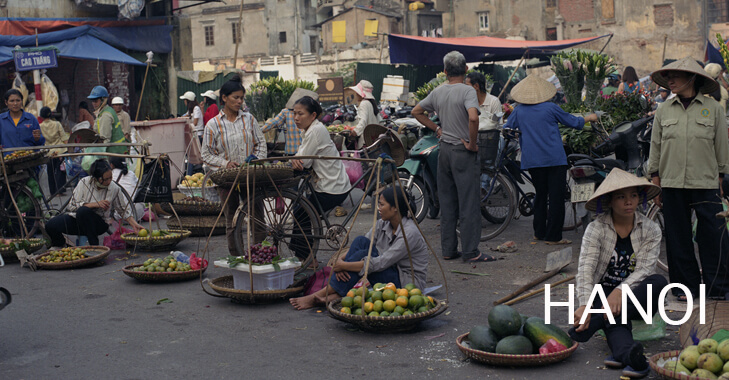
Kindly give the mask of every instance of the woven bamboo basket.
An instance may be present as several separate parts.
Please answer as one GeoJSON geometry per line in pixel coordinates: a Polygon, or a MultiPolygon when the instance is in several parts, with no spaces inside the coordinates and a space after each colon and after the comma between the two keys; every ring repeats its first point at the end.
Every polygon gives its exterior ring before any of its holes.
{"type": "Polygon", "coordinates": [[[169,214],[174,215],[172,208],[173,206],[175,211],[180,216],[204,216],[219,215],[222,209],[221,202],[204,202],[184,200],[177,200],[172,205],[169,203],[162,203],[161,206],[162,210],[169,214]]]}
{"type": "Polygon", "coordinates": [[[25,156],[13,159],[5,160],[5,165],[10,168],[11,167],[22,163],[29,162],[41,159],[46,156],[46,151],[40,150],[25,156]]]}
{"type": "Polygon", "coordinates": [[[127,246],[153,252],[158,251],[168,251],[174,248],[181,241],[190,236],[191,232],[187,230],[178,230],[168,229],[167,232],[178,234],[174,236],[166,236],[152,237],[151,235],[147,237],[140,237],[133,233],[122,234],[121,238],[126,242],[127,246]]]}
{"type": "Polygon", "coordinates": [[[705,305],[705,324],[700,324],[700,314],[698,306],[694,308],[689,319],[680,327],[679,334],[681,346],[685,348],[694,344],[691,336],[692,330],[699,340],[710,338],[717,332],[722,329],[729,329],[729,301],[707,301],[705,305]]]}
{"type": "Polygon", "coordinates": [[[251,291],[249,290],[235,289],[232,275],[217,278],[209,282],[210,287],[220,294],[231,299],[236,302],[246,304],[269,303],[288,299],[303,292],[307,278],[303,278],[295,282],[288,288],[280,290],[251,291]]]}
{"type": "Polygon", "coordinates": [[[279,181],[284,181],[293,177],[293,171],[292,167],[286,164],[276,164],[270,165],[244,166],[240,168],[221,169],[214,172],[209,175],[211,180],[220,187],[229,188],[234,187],[236,176],[240,169],[240,174],[238,177],[238,184],[245,185],[246,181],[247,171],[251,171],[251,174],[255,173],[255,178],[256,186],[259,187],[275,185],[280,186],[279,181]],[[271,180],[275,181],[272,185],[271,180]]]}
{"type": "Polygon", "coordinates": [[[136,280],[144,282],[163,283],[185,281],[192,280],[200,277],[200,274],[206,272],[207,266],[201,269],[181,272],[143,272],[133,271],[134,268],[142,266],[142,264],[136,264],[134,265],[130,265],[123,268],[123,272],[130,277],[136,280]]]}
{"type": "MultiPolygon", "coordinates": [[[[43,239],[37,238],[31,239],[12,239],[12,242],[18,242],[23,240],[27,240],[30,244],[30,247],[25,251],[29,254],[36,252],[44,246],[45,242],[43,239]]],[[[1,248],[0,249],[0,254],[5,261],[17,261],[17,257],[15,253],[15,248],[11,246],[6,246],[1,248]]]]}
{"type": "MultiPolygon", "coordinates": [[[[86,255],[90,256],[83,259],[66,262],[54,263],[48,263],[37,261],[37,267],[44,269],[50,269],[54,270],[61,269],[70,269],[84,267],[99,263],[103,263],[105,258],[110,254],[110,248],[103,246],[81,246],[76,248],[86,249],[86,255]]],[[[52,252],[47,252],[37,257],[39,258],[50,254],[52,252]]]]}
{"type": "Polygon", "coordinates": [[[167,227],[171,229],[187,230],[191,232],[190,237],[207,237],[212,229],[212,235],[216,236],[225,234],[225,220],[222,216],[219,220],[217,224],[214,224],[218,216],[202,216],[198,217],[186,216],[181,216],[179,224],[176,218],[172,218],[167,221],[167,227]]]}
{"type": "Polygon", "coordinates": [[[691,376],[680,373],[678,373],[663,368],[658,365],[658,361],[661,359],[665,360],[678,357],[681,351],[677,350],[661,353],[654,355],[649,359],[649,364],[652,369],[660,375],[662,379],[689,380],[700,379],[697,377],[691,376]]]}
{"type": "Polygon", "coordinates": [[[435,300],[436,306],[427,311],[405,316],[394,316],[380,317],[362,316],[351,314],[341,312],[341,301],[331,302],[326,306],[332,318],[353,324],[366,331],[381,333],[389,333],[409,331],[414,328],[421,322],[434,317],[445,311],[448,307],[447,302],[435,300]]]}
{"type": "Polygon", "coordinates": [[[542,366],[559,362],[565,360],[574,353],[578,346],[578,342],[573,342],[572,346],[565,350],[558,352],[546,354],[531,354],[523,355],[501,354],[487,352],[471,348],[468,344],[468,332],[456,338],[456,342],[460,350],[470,359],[487,364],[497,366],[513,366],[517,367],[532,366],[542,366]]]}

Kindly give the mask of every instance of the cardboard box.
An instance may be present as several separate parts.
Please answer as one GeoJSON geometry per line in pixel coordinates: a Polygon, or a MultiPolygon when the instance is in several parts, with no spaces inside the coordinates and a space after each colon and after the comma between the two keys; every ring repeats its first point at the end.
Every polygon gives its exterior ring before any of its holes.
{"type": "MultiPolygon", "coordinates": [[[[382,93],[392,93],[396,94],[401,95],[409,93],[409,80],[405,79],[400,76],[389,76],[383,79],[382,93]]],[[[407,102],[407,99],[403,100],[407,102]]]]}
{"type": "Polygon", "coordinates": [[[399,93],[391,93],[382,91],[380,98],[380,102],[391,102],[406,103],[408,100],[408,93],[401,94],[399,93]]]}

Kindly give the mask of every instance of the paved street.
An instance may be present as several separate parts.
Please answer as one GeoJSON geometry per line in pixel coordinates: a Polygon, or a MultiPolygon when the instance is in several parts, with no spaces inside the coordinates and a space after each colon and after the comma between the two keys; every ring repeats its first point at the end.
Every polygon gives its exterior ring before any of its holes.
{"type": "MultiPolygon", "coordinates": [[[[365,333],[345,323],[330,318],[324,308],[297,312],[286,302],[263,305],[242,305],[204,293],[199,281],[165,284],[141,284],[121,273],[121,267],[162,255],[137,252],[113,251],[103,266],[74,270],[32,272],[13,262],[0,269],[0,285],[12,291],[13,303],[0,312],[0,379],[144,379],[201,378],[205,379],[276,378],[391,378],[604,379],[617,379],[621,373],[603,368],[602,361],[608,353],[606,341],[597,337],[582,346],[565,362],[547,367],[527,368],[495,368],[466,360],[455,344],[456,337],[478,324],[487,324],[486,317],[493,301],[514,290],[542,273],[548,252],[554,249],[542,243],[531,244],[531,218],[522,218],[513,222],[501,237],[480,247],[486,249],[506,240],[516,240],[518,252],[498,255],[505,260],[474,265],[441,261],[448,287],[433,294],[437,299],[449,298],[448,312],[421,324],[414,332],[386,335],[365,333]],[[454,274],[451,270],[485,273],[490,276],[454,274]],[[156,304],[165,297],[173,302],[156,304]]],[[[212,238],[209,256],[211,266],[204,275],[211,279],[228,274],[228,269],[212,268],[212,260],[226,256],[224,237],[212,238]]],[[[655,353],[678,348],[677,328],[670,327],[667,339],[647,343],[647,352],[655,353]]],[[[543,296],[538,296],[517,304],[518,312],[543,317],[543,296]]],[[[439,221],[427,219],[422,226],[433,247],[439,255],[439,221]]],[[[581,232],[565,232],[565,237],[574,240],[573,263],[566,270],[567,275],[575,273],[581,232]]],[[[435,260],[431,259],[428,286],[443,284],[445,279],[435,260]]],[[[187,253],[201,249],[204,239],[190,238],[177,247],[187,253]]],[[[372,208],[361,213],[355,231],[362,234],[372,219],[372,208]]],[[[552,313],[560,327],[567,326],[567,311],[563,308],[552,313]]],[[[558,300],[566,299],[567,289],[562,286],[552,294],[558,300]]],[[[325,261],[330,252],[318,257],[325,261]]]]}

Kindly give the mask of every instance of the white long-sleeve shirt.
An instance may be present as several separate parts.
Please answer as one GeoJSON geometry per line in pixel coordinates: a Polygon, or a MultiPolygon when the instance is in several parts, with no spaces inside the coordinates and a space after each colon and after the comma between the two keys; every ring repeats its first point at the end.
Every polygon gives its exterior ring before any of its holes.
{"type": "Polygon", "coordinates": [[[70,215],[75,217],[75,211],[84,204],[98,202],[105,199],[111,203],[111,207],[106,210],[99,208],[92,209],[108,223],[111,223],[112,219],[111,212],[115,211],[125,219],[133,215],[130,206],[120,200],[121,187],[113,180],[107,188],[100,188],[94,183],[95,179],[90,175],[81,179],[78,183],[73,192],[72,199],[68,207],[70,215]]]}
{"type": "Polygon", "coordinates": [[[357,124],[354,129],[354,131],[359,137],[355,148],[360,149],[364,144],[364,131],[366,126],[372,124],[379,124],[380,120],[379,115],[376,115],[372,105],[368,100],[362,100],[357,109],[357,124]]]}
{"type": "MultiPolygon", "coordinates": [[[[343,164],[341,160],[309,159],[302,159],[304,168],[312,168],[318,178],[313,185],[315,191],[330,194],[341,194],[347,192],[350,188],[350,181],[343,164]]],[[[339,157],[339,152],[331,139],[325,126],[320,121],[315,120],[308,129],[301,132],[302,142],[296,156],[316,156],[339,157]]]]}
{"type": "Polygon", "coordinates": [[[228,162],[244,163],[246,158],[252,154],[259,158],[267,158],[267,148],[265,138],[256,120],[250,113],[239,111],[238,118],[233,122],[228,121],[223,111],[218,115],[211,119],[205,127],[201,152],[203,161],[208,168],[215,170],[227,167],[228,162]]]}

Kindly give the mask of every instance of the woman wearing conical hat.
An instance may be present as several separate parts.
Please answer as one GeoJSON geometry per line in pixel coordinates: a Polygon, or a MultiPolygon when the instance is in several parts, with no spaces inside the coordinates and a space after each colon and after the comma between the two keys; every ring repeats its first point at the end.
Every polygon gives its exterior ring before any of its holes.
{"type": "MultiPolygon", "coordinates": [[[[657,85],[668,88],[677,96],[667,100],[656,111],[653,127],[648,169],[654,183],[662,188],[662,196],[657,199],[660,206],[662,200],[665,227],[667,258],[671,283],[680,283],[686,286],[693,295],[697,295],[702,281],[707,285],[707,296],[724,298],[729,289],[729,238],[725,232],[724,222],[714,216],[723,209],[720,202],[720,182],[724,174],[729,172],[729,143],[724,109],[712,98],[704,96],[717,90],[719,85],[701,67],[694,59],[688,57],[672,63],[654,72],[650,77],[657,85]],[[698,222],[695,239],[698,244],[701,269],[695,258],[691,216],[691,208],[695,211],[698,222]]],[[[673,293],[681,301],[686,301],[686,296],[681,289],[673,288],[673,293]]]]}
{"type": "Polygon", "coordinates": [[[521,130],[520,142],[522,153],[521,168],[530,172],[535,189],[533,229],[535,240],[545,240],[547,244],[568,244],[572,242],[561,237],[565,214],[564,205],[566,182],[567,161],[559,129],[560,124],[577,129],[582,129],[586,121],[597,121],[597,116],[592,114],[584,118],[571,115],[550,101],[557,91],[554,85],[533,73],[516,85],[511,91],[510,95],[519,104],[510,115],[504,128],[512,128],[521,130]]]}
{"type": "MultiPolygon", "coordinates": [[[[636,211],[640,205],[660,194],[660,187],[615,167],[585,205],[586,209],[599,213],[597,218],[588,225],[583,236],[576,279],[579,306],[574,315],[574,327],[569,330],[570,337],[579,342],[586,342],[600,329],[604,330],[612,355],[605,360],[605,366],[612,368],[624,368],[622,376],[635,377],[644,377],[650,370],[644,355],[642,345],[633,341],[630,323],[622,324],[622,294],[625,286],[629,287],[637,299],[643,311],[650,302],[654,313],[658,311],[658,294],[668,284],[664,277],[654,273],[660,249],[661,233],[659,225],[636,211]],[[587,315],[584,323],[580,323],[595,285],[600,285],[607,298],[607,306],[614,316],[614,324],[606,319],[604,314],[587,315]]],[[[626,311],[629,321],[642,318],[633,302],[629,297],[626,311]]],[[[590,306],[592,310],[603,308],[601,299],[597,296],[590,306]]]]}

